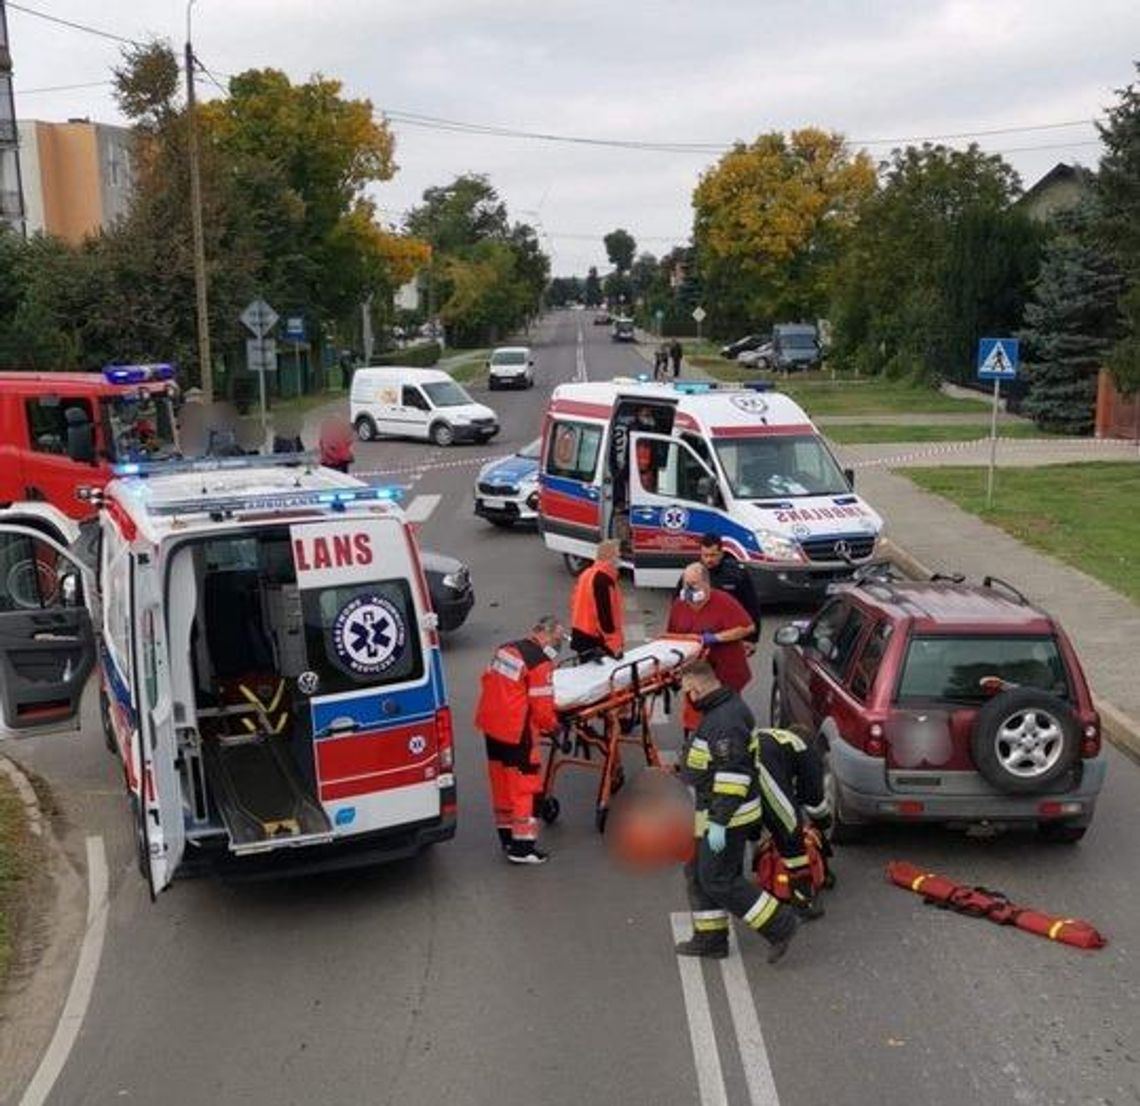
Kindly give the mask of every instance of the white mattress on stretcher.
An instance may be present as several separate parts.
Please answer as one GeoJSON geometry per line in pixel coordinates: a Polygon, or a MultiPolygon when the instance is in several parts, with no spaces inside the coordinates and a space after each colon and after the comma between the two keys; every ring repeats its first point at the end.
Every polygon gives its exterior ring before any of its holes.
{"type": "Polygon", "coordinates": [[[640,680],[647,680],[664,671],[674,669],[699,654],[702,646],[697,641],[663,638],[644,643],[625,652],[621,661],[608,658],[571,667],[556,669],[553,676],[556,711],[569,711],[602,701],[616,688],[626,687],[631,683],[634,662],[640,680]]]}

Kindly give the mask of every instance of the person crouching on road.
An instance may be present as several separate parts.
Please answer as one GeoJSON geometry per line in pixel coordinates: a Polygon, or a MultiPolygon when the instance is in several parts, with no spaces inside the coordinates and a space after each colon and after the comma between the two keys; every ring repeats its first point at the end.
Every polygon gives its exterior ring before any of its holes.
{"type": "Polygon", "coordinates": [[[724,959],[727,955],[730,912],[770,942],[768,961],[773,964],[783,956],[799,925],[796,912],[748,880],[743,871],[746,846],[763,817],[761,779],[754,719],[739,694],[721,683],[710,663],[697,660],[682,675],[682,692],[702,716],[698,728],[685,740],[680,759],[682,778],[695,790],[697,851],[685,869],[688,896],[693,919],[693,937],[674,946],[679,955],[724,959]]]}
{"type": "Polygon", "coordinates": [[[566,633],[554,616],[545,616],[537,621],[528,637],[501,645],[483,674],[474,725],[484,733],[494,819],[500,842],[510,862],[518,864],[543,864],[549,856],[537,847],[538,823],[534,808],[542,786],[541,737],[557,731],[559,723],[554,707],[553,664],[566,633]]]}
{"type": "MultiPolygon", "coordinates": [[[[746,610],[728,593],[712,587],[708,569],[699,561],[686,566],[682,574],[680,595],[671,604],[666,633],[698,640],[708,649],[708,659],[720,681],[739,694],[752,679],[745,645],[755,630],[752,619],[746,610]]],[[[696,727],[698,720],[695,712],[686,699],[683,705],[682,725],[686,733],[696,727]]]]}
{"type": "Polygon", "coordinates": [[[598,659],[607,655],[620,660],[624,651],[623,604],[619,581],[618,559],[620,548],[619,541],[611,539],[599,543],[595,562],[578,576],[571,600],[571,631],[570,646],[581,662],[598,659]]]}

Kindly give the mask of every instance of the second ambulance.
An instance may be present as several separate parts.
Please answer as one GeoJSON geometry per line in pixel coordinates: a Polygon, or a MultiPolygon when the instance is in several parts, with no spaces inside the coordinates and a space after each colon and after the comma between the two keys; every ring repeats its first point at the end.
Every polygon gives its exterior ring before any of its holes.
{"type": "Polygon", "coordinates": [[[691,382],[668,384],[620,381],[566,384],[555,389],[545,418],[540,473],[540,525],[547,548],[562,553],[571,572],[581,571],[593,557],[599,540],[618,537],[637,586],[674,587],[684,566],[697,558],[701,537],[708,532],[721,535],[725,549],[752,572],[761,600],[819,598],[831,582],[849,576],[855,567],[873,558],[884,522],[853,490],[853,472],[843,470],[805,412],[791,399],[763,385],[738,388],[691,382]]]}

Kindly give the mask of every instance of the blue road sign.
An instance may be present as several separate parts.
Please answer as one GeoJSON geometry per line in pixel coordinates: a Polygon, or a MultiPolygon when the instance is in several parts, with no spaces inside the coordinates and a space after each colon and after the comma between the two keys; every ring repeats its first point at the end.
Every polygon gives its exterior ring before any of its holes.
{"type": "Polygon", "coordinates": [[[303,316],[287,316],[284,331],[284,335],[287,340],[300,342],[305,340],[305,322],[303,316]]]}
{"type": "Polygon", "coordinates": [[[979,341],[977,364],[977,379],[982,380],[1016,380],[1019,360],[1019,340],[1012,338],[984,338],[979,341]]]}

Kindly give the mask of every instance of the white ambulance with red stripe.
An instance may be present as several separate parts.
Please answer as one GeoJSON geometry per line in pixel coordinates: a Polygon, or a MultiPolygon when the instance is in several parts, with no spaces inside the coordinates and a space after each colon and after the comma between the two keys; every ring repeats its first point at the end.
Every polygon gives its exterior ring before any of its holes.
{"type": "Polygon", "coordinates": [[[544,423],[540,473],[539,523],[547,547],[563,554],[570,571],[579,572],[593,558],[597,543],[605,537],[618,538],[638,586],[674,587],[684,566],[697,558],[703,534],[720,534],[725,549],[751,572],[761,600],[820,598],[830,584],[873,558],[884,521],[854,490],[854,473],[843,470],[809,417],[793,400],[763,384],[736,386],[692,382],[658,383],[616,380],[607,382],[564,384],[554,390],[544,423]]]}
{"type": "Polygon", "coordinates": [[[455,834],[456,808],[452,729],[435,620],[413,533],[390,489],[376,488],[297,458],[258,457],[122,466],[99,497],[101,509],[67,549],[24,519],[0,523],[0,703],[9,733],[77,730],[88,675],[98,667],[103,725],[108,746],[120,757],[134,820],[140,866],[155,894],[179,874],[213,869],[236,875],[336,868],[407,856],[455,834]]]}

